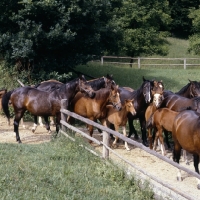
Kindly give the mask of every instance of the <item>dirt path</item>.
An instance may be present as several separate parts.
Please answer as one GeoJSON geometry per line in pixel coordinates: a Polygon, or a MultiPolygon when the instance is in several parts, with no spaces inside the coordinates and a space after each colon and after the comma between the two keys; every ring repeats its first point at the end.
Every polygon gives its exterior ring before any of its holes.
{"type": "MultiPolygon", "coordinates": [[[[200,200],[200,190],[197,189],[196,185],[197,183],[196,178],[192,177],[186,173],[182,171],[183,178],[183,182],[178,182],[176,179],[177,172],[177,168],[172,166],[152,155],[147,153],[139,148],[132,146],[130,146],[131,150],[129,151],[125,150],[124,146],[122,142],[120,142],[118,147],[115,151],[126,159],[132,162],[132,163],[152,176],[154,176],[159,179],[165,183],[170,185],[174,190],[175,192],[169,190],[165,187],[152,181],[155,192],[159,194],[166,192],[166,197],[164,194],[164,199],[179,199],[183,200],[188,199],[200,200]],[[185,198],[177,194],[175,190],[181,191],[191,197],[189,198],[185,198]]],[[[37,143],[46,142],[50,141],[51,135],[47,133],[46,128],[38,126],[36,132],[32,134],[31,128],[34,123],[26,122],[25,123],[27,127],[24,130],[21,125],[19,129],[22,143],[31,144],[37,143]]],[[[9,126],[8,127],[7,122],[4,117],[0,116],[0,143],[16,143],[15,133],[13,131],[13,125],[9,126]]],[[[133,168],[126,164],[125,164],[117,157],[112,153],[110,153],[111,158],[115,161],[126,167],[129,174],[133,172],[138,174],[140,179],[146,179],[150,180],[147,175],[145,175],[137,171],[133,170],[133,168]]],[[[186,165],[182,158],[180,164],[194,171],[193,163],[192,161],[192,157],[190,157],[190,166],[186,165]]],[[[93,136],[99,139],[102,140],[99,133],[95,131],[93,136]]],[[[168,152],[167,156],[172,160],[172,153],[168,152]]],[[[94,145],[97,150],[102,151],[102,147],[97,147],[99,146],[94,145]]],[[[52,131],[55,131],[55,127],[51,127],[52,131]]],[[[86,130],[83,132],[87,132],[86,130]]]]}

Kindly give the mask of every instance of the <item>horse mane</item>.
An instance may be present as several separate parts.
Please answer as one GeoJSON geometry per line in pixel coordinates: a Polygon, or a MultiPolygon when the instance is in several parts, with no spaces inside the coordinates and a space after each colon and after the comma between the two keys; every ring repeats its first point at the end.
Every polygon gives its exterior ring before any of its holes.
{"type": "Polygon", "coordinates": [[[105,81],[104,77],[100,77],[100,78],[93,79],[86,82],[94,89],[92,90],[96,90],[100,89],[100,87],[105,85],[105,81]]]}
{"type": "Polygon", "coordinates": [[[187,91],[188,89],[191,85],[191,83],[189,83],[185,86],[179,91],[174,94],[177,94],[179,95],[187,91]]]}

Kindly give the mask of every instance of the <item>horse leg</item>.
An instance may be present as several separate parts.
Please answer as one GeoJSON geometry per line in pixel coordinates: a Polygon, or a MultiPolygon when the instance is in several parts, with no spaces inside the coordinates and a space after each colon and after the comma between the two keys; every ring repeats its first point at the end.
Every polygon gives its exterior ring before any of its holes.
{"type": "Polygon", "coordinates": [[[169,142],[169,132],[165,130],[164,129],[165,141],[167,146],[169,150],[170,148],[171,150],[171,146],[169,142]]]}
{"type": "MultiPolygon", "coordinates": [[[[173,157],[174,162],[177,162],[179,164],[181,153],[181,147],[179,143],[177,142],[179,141],[174,141],[173,157]]],[[[181,171],[182,170],[178,169],[177,179],[178,181],[182,181],[181,171]]]]}
{"type": "Polygon", "coordinates": [[[51,132],[49,123],[48,116],[44,116],[45,125],[46,129],[50,135],[51,132]]]}
{"type": "Polygon", "coordinates": [[[55,125],[54,118],[53,116],[50,116],[50,125],[54,126],[55,125]]]}
{"type": "Polygon", "coordinates": [[[41,127],[45,126],[44,125],[42,121],[42,117],[40,116],[38,116],[38,122],[41,127]]]}
{"type": "MultiPolygon", "coordinates": [[[[124,136],[127,137],[126,130],[126,126],[122,126],[122,131],[124,136]]],[[[127,151],[130,151],[130,149],[127,142],[125,140],[125,147],[127,151]]]]}
{"type": "Polygon", "coordinates": [[[152,129],[150,128],[148,128],[148,134],[149,148],[152,149],[153,149],[153,144],[152,146],[153,141],[152,134],[152,129]]]}
{"type": "MultiPolygon", "coordinates": [[[[196,172],[199,174],[199,170],[198,166],[199,162],[199,155],[197,154],[193,154],[193,158],[195,171],[196,172]]],[[[197,180],[197,189],[200,189],[200,180],[196,178],[197,180]]]]}
{"type": "Polygon", "coordinates": [[[14,131],[16,134],[16,140],[18,143],[22,143],[19,135],[19,123],[21,118],[22,118],[25,111],[20,111],[22,112],[15,113],[14,124],[14,131]]]}
{"type": "Polygon", "coordinates": [[[158,135],[161,145],[161,151],[163,156],[167,155],[166,154],[165,145],[164,146],[164,141],[162,133],[163,132],[159,133],[159,137],[158,135]]]}
{"type": "MultiPolygon", "coordinates": [[[[109,129],[115,130],[115,129],[114,125],[110,123],[109,127],[111,128],[109,129]]],[[[116,138],[112,135],[114,134],[110,134],[111,139],[115,139],[116,138]]]]}
{"type": "Polygon", "coordinates": [[[129,139],[134,132],[134,137],[137,141],[138,138],[138,135],[136,130],[133,124],[133,119],[130,117],[128,117],[129,133],[128,137],[129,139]]]}
{"type": "MultiPolygon", "coordinates": [[[[92,138],[93,132],[93,126],[88,124],[88,128],[89,134],[92,138]]],[[[91,139],[90,141],[89,139],[89,143],[92,143],[91,139]]]]}
{"type": "Polygon", "coordinates": [[[144,117],[140,118],[139,119],[141,128],[142,136],[142,142],[143,140],[142,144],[145,146],[148,146],[147,139],[146,126],[146,122],[144,117]]]}
{"type": "Polygon", "coordinates": [[[34,116],[34,124],[31,130],[32,130],[33,134],[34,133],[37,127],[38,122],[37,121],[37,116],[34,116]]]}
{"type": "Polygon", "coordinates": [[[58,134],[60,127],[61,113],[57,113],[59,114],[56,114],[56,130],[57,134],[58,134]]]}
{"type": "Polygon", "coordinates": [[[20,123],[23,128],[26,129],[26,127],[24,123],[23,117],[22,116],[20,123]]]}

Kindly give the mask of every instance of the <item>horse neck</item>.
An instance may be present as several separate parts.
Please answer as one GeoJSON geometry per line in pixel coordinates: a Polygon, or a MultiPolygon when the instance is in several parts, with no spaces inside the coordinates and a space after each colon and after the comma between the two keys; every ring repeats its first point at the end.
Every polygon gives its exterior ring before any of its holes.
{"type": "Polygon", "coordinates": [[[78,91],[79,90],[76,90],[77,85],[78,87],[78,81],[72,81],[74,82],[70,82],[66,84],[63,84],[62,87],[59,88],[59,93],[62,98],[67,98],[65,99],[71,100],[73,97],[74,99],[74,97],[78,91]]]}
{"type": "Polygon", "coordinates": [[[96,91],[100,89],[105,87],[105,80],[102,76],[102,78],[96,79],[92,81],[88,81],[88,82],[94,91],[96,91]]]}
{"type": "Polygon", "coordinates": [[[187,85],[183,87],[180,91],[179,91],[174,94],[177,94],[184,97],[189,98],[190,98],[191,94],[190,96],[190,89],[191,83],[188,83],[187,85]]]}
{"type": "Polygon", "coordinates": [[[103,88],[101,89],[97,91],[96,90],[96,94],[94,98],[97,102],[98,100],[99,106],[100,104],[102,108],[102,105],[104,107],[108,102],[110,94],[110,89],[106,88],[103,88]]]}

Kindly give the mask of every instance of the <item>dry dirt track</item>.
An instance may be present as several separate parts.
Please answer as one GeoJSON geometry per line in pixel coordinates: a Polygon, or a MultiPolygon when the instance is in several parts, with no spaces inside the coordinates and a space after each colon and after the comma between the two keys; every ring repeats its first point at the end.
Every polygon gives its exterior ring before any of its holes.
{"type": "MultiPolygon", "coordinates": [[[[196,187],[196,178],[192,177],[184,172],[182,172],[184,180],[181,182],[176,181],[177,170],[176,168],[159,159],[154,156],[149,154],[142,150],[131,145],[131,151],[127,152],[124,148],[124,146],[121,141],[116,151],[118,153],[138,167],[146,172],[151,175],[170,185],[174,190],[181,191],[190,197],[189,199],[200,200],[200,191],[196,187]]],[[[20,136],[23,143],[31,144],[36,143],[47,142],[51,140],[51,135],[47,133],[46,128],[38,126],[38,127],[34,135],[31,130],[32,123],[26,122],[27,129],[23,129],[20,125],[19,131],[20,129],[20,136]]],[[[16,143],[15,135],[13,131],[13,126],[8,126],[4,117],[0,116],[0,143],[16,143]]],[[[155,189],[156,193],[161,194],[166,191],[167,196],[164,195],[164,199],[187,199],[181,196],[161,185],[156,183],[153,180],[153,188],[155,184],[155,189]]],[[[111,158],[117,162],[124,165],[131,174],[133,172],[138,174],[140,179],[148,179],[148,176],[142,174],[136,171],[131,167],[125,164],[121,161],[112,153],[110,153],[111,158]]],[[[187,166],[182,159],[180,164],[193,170],[194,170],[192,159],[190,160],[190,164],[191,165],[187,166]]],[[[99,139],[103,139],[99,135],[99,133],[95,131],[94,136],[99,139]]],[[[102,151],[102,147],[100,147],[93,145],[97,150],[102,151]]],[[[172,158],[171,152],[169,152],[168,157],[172,158]]],[[[54,131],[55,127],[50,128],[54,131]]]]}

